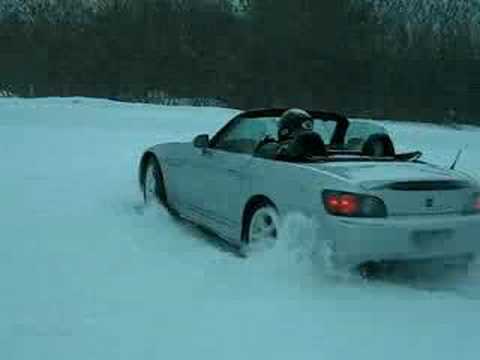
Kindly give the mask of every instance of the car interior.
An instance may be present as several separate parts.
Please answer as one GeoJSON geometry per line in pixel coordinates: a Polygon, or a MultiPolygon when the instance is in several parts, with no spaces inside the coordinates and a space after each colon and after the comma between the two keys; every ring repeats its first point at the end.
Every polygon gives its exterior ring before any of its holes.
{"type": "Polygon", "coordinates": [[[394,146],[393,141],[382,126],[371,121],[354,120],[343,123],[333,120],[322,118],[315,118],[313,131],[299,134],[288,145],[282,156],[278,154],[279,146],[277,134],[278,128],[277,124],[279,116],[270,116],[247,117],[239,117],[235,119],[217,134],[210,147],[216,149],[230,152],[246,154],[273,160],[306,162],[319,161],[366,161],[370,160],[383,161],[401,160],[406,161],[418,158],[419,152],[397,155],[394,146]]]}

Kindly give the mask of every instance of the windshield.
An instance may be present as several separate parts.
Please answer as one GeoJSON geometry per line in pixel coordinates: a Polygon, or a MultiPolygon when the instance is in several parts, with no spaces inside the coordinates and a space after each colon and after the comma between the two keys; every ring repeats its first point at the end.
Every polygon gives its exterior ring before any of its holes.
{"type": "MultiPolygon", "coordinates": [[[[210,146],[214,148],[235,152],[252,153],[257,145],[263,140],[267,138],[278,142],[278,129],[279,117],[275,116],[265,116],[265,117],[239,118],[235,119],[224,128],[214,137],[210,146]]],[[[332,120],[326,120],[319,118],[314,118],[314,126],[313,131],[318,133],[326,144],[330,144],[338,124],[332,120]]]]}

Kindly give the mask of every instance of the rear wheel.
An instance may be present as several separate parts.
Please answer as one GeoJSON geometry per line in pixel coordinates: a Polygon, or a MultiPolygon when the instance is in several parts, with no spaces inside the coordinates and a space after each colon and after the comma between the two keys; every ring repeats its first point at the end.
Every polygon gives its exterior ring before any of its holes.
{"type": "Polygon", "coordinates": [[[254,249],[261,249],[272,246],[278,238],[279,234],[279,219],[277,211],[273,205],[267,202],[260,202],[250,209],[246,215],[246,219],[244,226],[242,240],[242,254],[246,255],[254,249]]]}
{"type": "Polygon", "coordinates": [[[464,255],[444,260],[443,265],[444,269],[448,272],[454,273],[454,274],[467,276],[472,268],[475,261],[475,255],[471,254],[464,255]]]}

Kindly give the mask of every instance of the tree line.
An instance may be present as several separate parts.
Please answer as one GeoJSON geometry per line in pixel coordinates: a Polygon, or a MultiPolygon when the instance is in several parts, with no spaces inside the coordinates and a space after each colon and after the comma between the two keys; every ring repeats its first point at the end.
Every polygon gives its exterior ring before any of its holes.
{"type": "Polygon", "coordinates": [[[300,0],[242,0],[241,5],[225,0],[100,0],[95,3],[63,0],[53,3],[46,0],[23,0],[21,8],[16,8],[11,0],[11,8],[0,9],[0,89],[24,96],[95,96],[145,102],[148,96],[156,96],[221,98],[232,107],[244,108],[278,106],[292,106],[338,110],[352,115],[388,118],[441,119],[452,114],[464,121],[472,121],[480,116],[480,78],[478,34],[469,22],[448,14],[442,22],[437,15],[398,22],[399,5],[379,8],[375,1],[343,0],[330,1],[300,0]]]}

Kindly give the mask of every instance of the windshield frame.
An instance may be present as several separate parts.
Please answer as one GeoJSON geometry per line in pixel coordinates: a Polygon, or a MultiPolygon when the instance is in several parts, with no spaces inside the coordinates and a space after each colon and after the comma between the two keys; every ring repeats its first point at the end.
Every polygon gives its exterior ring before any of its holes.
{"type": "MultiPolygon", "coordinates": [[[[316,162],[375,162],[398,161],[416,161],[422,154],[419,152],[414,152],[403,154],[394,154],[394,156],[372,156],[364,155],[360,149],[351,149],[345,144],[350,126],[354,124],[362,124],[378,127],[378,132],[372,132],[372,134],[384,134],[388,135],[388,131],[383,125],[378,123],[371,119],[354,119],[350,120],[346,116],[336,113],[324,111],[316,111],[308,110],[308,112],[316,122],[332,122],[335,124],[327,146],[327,156],[315,157],[308,157],[299,162],[309,163],[316,162]]],[[[241,112],[235,116],[212,137],[209,142],[208,148],[215,150],[235,153],[248,154],[252,156],[256,156],[255,152],[229,150],[221,146],[222,139],[237,127],[242,122],[246,120],[253,120],[257,119],[261,121],[267,118],[279,119],[284,112],[289,109],[276,109],[264,109],[241,112]]],[[[280,161],[286,160],[274,159],[280,161]]]]}

